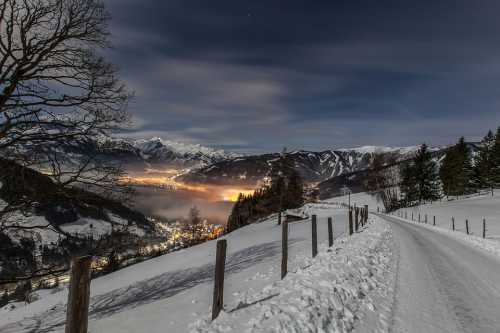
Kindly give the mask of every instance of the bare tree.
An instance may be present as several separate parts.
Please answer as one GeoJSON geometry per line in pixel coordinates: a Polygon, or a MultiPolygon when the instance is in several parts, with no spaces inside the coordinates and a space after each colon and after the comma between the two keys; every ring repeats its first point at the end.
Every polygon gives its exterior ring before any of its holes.
{"type": "Polygon", "coordinates": [[[190,209],[189,213],[188,220],[192,234],[191,237],[191,241],[194,243],[197,239],[196,233],[198,229],[201,222],[200,214],[200,210],[195,206],[194,206],[190,209]]]}
{"type": "MultiPolygon", "coordinates": [[[[29,215],[37,200],[44,195],[55,195],[77,201],[90,193],[86,190],[113,198],[129,193],[129,188],[119,183],[123,173],[120,165],[110,165],[99,156],[105,148],[104,138],[113,131],[128,123],[129,117],[126,108],[131,95],[117,77],[116,69],[101,56],[100,51],[110,47],[108,25],[109,17],[102,0],[0,0],[0,188],[5,191],[7,181],[11,181],[11,187],[23,188],[16,197],[8,202],[0,201],[0,233],[13,232],[34,232],[38,229],[48,229],[63,234],[60,227],[45,223],[23,225],[20,221],[19,214],[29,215]],[[33,174],[33,169],[41,171],[51,178],[50,184],[33,174]],[[80,147],[93,143],[93,149],[85,150],[80,147]],[[39,182],[36,187],[31,185],[34,178],[39,182]],[[14,182],[10,179],[13,173],[16,178],[14,182]],[[69,149],[75,154],[66,154],[69,149]]],[[[31,272],[26,279],[57,268],[44,266],[40,271],[31,272]]]]}
{"type": "Polygon", "coordinates": [[[107,24],[109,16],[100,0],[4,0],[0,6],[0,86],[2,90],[0,97],[0,147],[7,147],[22,143],[44,143],[63,139],[83,137],[110,130],[128,118],[124,109],[129,96],[124,87],[115,77],[115,69],[102,58],[95,50],[109,46],[107,24]]]}
{"type": "Polygon", "coordinates": [[[120,166],[106,164],[97,157],[101,147],[95,138],[104,136],[130,121],[125,108],[131,95],[117,78],[115,68],[104,60],[98,51],[109,47],[108,16],[102,0],[3,0],[0,4],[0,154],[22,165],[46,170],[56,183],[63,187],[81,186],[95,190],[107,195],[122,188],[115,186],[122,175],[120,166]],[[92,154],[80,153],[81,159],[69,159],[64,152],[51,147],[62,145],[75,148],[87,142],[94,142],[97,146],[92,154]]]}

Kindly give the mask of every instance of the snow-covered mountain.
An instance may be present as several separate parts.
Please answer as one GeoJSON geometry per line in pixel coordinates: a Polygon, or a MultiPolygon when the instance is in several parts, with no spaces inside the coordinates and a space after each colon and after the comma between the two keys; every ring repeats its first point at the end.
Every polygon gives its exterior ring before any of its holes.
{"type": "Polygon", "coordinates": [[[196,144],[191,144],[181,143],[162,139],[157,137],[151,139],[134,141],[133,146],[139,150],[141,155],[145,160],[158,162],[175,161],[183,163],[190,163],[207,165],[236,157],[239,155],[215,149],[196,144]]]}
{"type": "MultiPolygon", "coordinates": [[[[294,160],[297,170],[306,182],[321,182],[337,176],[363,170],[368,168],[375,154],[383,154],[387,161],[396,162],[411,158],[417,150],[419,146],[405,147],[388,147],[367,146],[358,148],[346,149],[328,150],[317,152],[300,150],[289,153],[289,157],[294,160]]],[[[262,180],[269,171],[272,161],[279,157],[279,153],[247,156],[221,161],[203,168],[193,171],[181,177],[184,181],[196,183],[235,184],[255,184],[262,180]]]]}
{"type": "Polygon", "coordinates": [[[149,164],[184,168],[185,167],[201,167],[238,157],[239,155],[222,150],[211,148],[197,144],[187,144],[163,139],[158,137],[148,139],[131,140],[114,138],[106,138],[93,142],[89,143],[89,149],[97,149],[101,155],[106,158],[116,160],[125,165],[132,164],[149,164]]]}

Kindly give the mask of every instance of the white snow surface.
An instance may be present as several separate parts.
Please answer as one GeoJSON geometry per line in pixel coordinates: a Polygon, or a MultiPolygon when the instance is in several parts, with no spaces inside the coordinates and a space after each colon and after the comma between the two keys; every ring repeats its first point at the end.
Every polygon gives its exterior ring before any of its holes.
{"type": "MultiPolygon", "coordinates": [[[[89,332],[123,333],[136,332],[184,332],[199,333],[238,332],[435,332],[495,332],[499,330],[500,286],[497,280],[500,275],[500,253],[495,239],[486,239],[420,223],[406,223],[401,219],[371,213],[370,222],[364,229],[350,237],[346,236],[346,209],[338,207],[339,197],[315,204],[309,204],[294,213],[305,217],[315,213],[318,217],[319,255],[311,259],[311,220],[289,223],[289,274],[280,281],[281,229],[275,216],[224,236],[228,241],[223,311],[215,321],[210,320],[212,300],[215,240],[134,265],[92,281],[89,332]],[[327,248],[326,217],[333,217],[335,240],[333,247],[327,248]]],[[[35,332],[62,332],[64,328],[67,287],[53,293],[42,291],[40,299],[28,305],[1,309],[0,333],[35,332]]],[[[466,211],[473,211],[475,206],[494,206],[495,197],[489,199],[485,196],[454,202],[466,211]]],[[[367,203],[374,212],[378,201],[367,193],[351,195],[351,203],[360,206],[367,203]]]]}
{"type": "Polygon", "coordinates": [[[391,270],[392,258],[391,235],[388,225],[374,218],[371,226],[352,237],[343,237],[337,240],[331,249],[324,243],[317,257],[313,259],[306,255],[297,258],[301,263],[298,269],[288,273],[284,280],[275,282],[265,287],[259,292],[244,292],[236,299],[213,322],[208,315],[192,325],[191,333],[254,332],[346,332],[355,328],[361,331],[369,323],[370,329],[386,331],[390,324],[383,315],[391,309],[384,302],[391,298],[391,270]]]}
{"type": "Polygon", "coordinates": [[[471,243],[472,237],[482,240],[474,236],[460,237],[461,233],[452,233],[443,229],[423,224],[403,222],[401,218],[380,215],[391,224],[395,246],[397,273],[394,294],[394,300],[390,331],[415,333],[426,332],[500,332],[500,318],[497,313],[500,306],[500,287],[498,280],[500,273],[500,257],[479,246],[474,247],[475,242],[471,243]]]}
{"type": "MultiPolygon", "coordinates": [[[[89,332],[155,332],[222,331],[224,327],[239,327],[257,331],[270,327],[283,332],[292,330],[285,317],[294,317],[294,323],[300,332],[308,328],[312,332],[313,326],[307,324],[308,320],[340,332],[352,327],[386,327],[391,298],[390,255],[390,233],[387,225],[373,217],[367,229],[349,238],[345,238],[346,222],[346,210],[330,203],[305,205],[303,215],[318,214],[319,255],[311,260],[311,225],[309,220],[289,223],[289,274],[280,282],[281,240],[281,229],[275,217],[240,229],[226,236],[228,243],[225,286],[225,308],[219,319],[211,327],[208,320],[212,301],[215,240],[131,266],[92,281],[89,332]],[[325,244],[327,237],[326,217],[334,217],[335,245],[328,252],[325,244]],[[282,309],[283,315],[269,316],[276,313],[282,309]]],[[[55,293],[46,293],[38,300],[28,305],[1,312],[0,327],[1,333],[38,332],[62,332],[64,328],[67,288],[55,293]]]]}
{"type": "MultiPolygon", "coordinates": [[[[338,149],[338,151],[348,152],[353,151],[362,154],[372,154],[389,153],[393,152],[394,153],[407,154],[414,153],[421,147],[419,146],[396,147],[384,146],[374,146],[366,145],[368,146],[363,146],[352,148],[346,148],[338,149]]],[[[440,150],[448,146],[437,146],[435,147],[430,147],[429,150],[432,151],[440,150]]]]}
{"type": "Polygon", "coordinates": [[[159,149],[159,147],[168,151],[183,155],[195,155],[200,154],[214,158],[222,158],[220,159],[237,157],[238,155],[234,153],[230,153],[220,149],[216,149],[209,147],[203,146],[199,144],[192,144],[177,142],[160,138],[158,137],[154,137],[150,139],[141,139],[133,141],[133,145],[138,148],[146,154],[151,151],[159,149]]]}
{"type": "Polygon", "coordinates": [[[384,210],[382,201],[376,196],[365,192],[350,194],[350,199],[348,195],[340,196],[333,197],[325,200],[325,202],[334,203],[348,204],[350,200],[351,205],[355,205],[362,207],[367,204],[370,211],[376,211],[378,206],[382,212],[383,208],[384,210]]]}
{"type": "Polygon", "coordinates": [[[348,152],[352,151],[357,152],[361,154],[366,154],[371,153],[369,154],[382,153],[397,152],[405,154],[415,152],[419,149],[419,146],[399,147],[377,146],[359,146],[361,147],[350,148],[346,148],[338,149],[338,151],[348,152]]]}
{"type": "Polygon", "coordinates": [[[407,220],[411,220],[412,211],[414,220],[418,222],[418,213],[422,221],[425,221],[425,215],[427,215],[427,220],[430,225],[436,216],[436,226],[449,230],[452,226],[452,217],[455,219],[455,231],[462,233],[466,232],[465,220],[467,219],[469,224],[469,233],[475,236],[482,237],[483,227],[483,219],[486,219],[486,239],[491,241],[500,242],[500,189],[496,189],[492,197],[490,192],[479,195],[475,195],[465,198],[461,198],[449,201],[445,199],[436,202],[399,210],[404,215],[406,211],[407,220]]]}

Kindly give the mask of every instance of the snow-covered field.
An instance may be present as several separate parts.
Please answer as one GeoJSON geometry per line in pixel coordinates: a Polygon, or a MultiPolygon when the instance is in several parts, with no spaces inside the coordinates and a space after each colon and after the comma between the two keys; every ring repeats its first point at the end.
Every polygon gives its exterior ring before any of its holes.
{"type": "MultiPolygon", "coordinates": [[[[465,198],[449,200],[443,199],[439,201],[409,208],[400,209],[394,213],[401,212],[402,216],[410,220],[413,212],[414,221],[418,221],[418,215],[420,214],[421,221],[425,221],[425,214],[429,224],[432,224],[435,215],[437,226],[446,229],[451,229],[452,221],[452,216],[455,221],[455,231],[466,233],[465,220],[469,220],[469,231],[471,235],[482,237],[483,227],[483,218],[486,222],[486,239],[500,242],[500,190],[496,190],[493,197],[490,192],[479,195],[475,195],[465,198]]],[[[378,206],[383,211],[383,203],[376,197],[367,193],[357,193],[350,196],[351,205],[357,204],[359,206],[367,204],[371,211],[376,211],[378,206]]],[[[325,202],[340,203],[348,204],[348,195],[327,199],[325,202]]]]}
{"type": "Polygon", "coordinates": [[[486,238],[492,240],[500,241],[500,190],[496,190],[494,196],[489,193],[462,199],[448,201],[444,199],[442,201],[399,210],[404,215],[406,211],[407,218],[411,220],[411,215],[413,211],[414,220],[418,220],[419,213],[423,222],[427,213],[428,223],[432,223],[435,215],[436,218],[436,225],[442,228],[451,229],[452,221],[452,216],[455,220],[455,230],[466,233],[465,220],[469,220],[469,230],[471,234],[482,237],[483,219],[485,219],[487,228],[486,233],[486,238]]]}
{"type": "MultiPolygon", "coordinates": [[[[315,326],[321,323],[326,327],[363,327],[367,322],[383,327],[388,306],[379,306],[388,295],[391,278],[383,278],[390,261],[390,237],[386,224],[377,221],[376,216],[366,231],[345,239],[346,221],[346,210],[330,203],[305,205],[304,212],[317,214],[320,246],[320,254],[311,261],[311,224],[307,221],[289,223],[289,275],[280,283],[281,229],[275,218],[240,229],[226,236],[228,241],[225,288],[225,308],[218,321],[212,327],[208,321],[212,299],[215,242],[211,241],[192,248],[169,254],[129,267],[92,281],[89,332],[187,332],[190,328],[195,331],[220,331],[225,327],[252,327],[258,331],[262,322],[267,327],[275,327],[278,331],[289,332],[292,328],[285,323],[287,318],[294,318],[293,322],[300,332],[306,329],[308,320],[315,320],[315,326]],[[326,251],[327,230],[326,218],[331,216],[334,220],[335,245],[330,252],[326,251]],[[269,316],[279,311],[283,310],[283,315],[269,316]],[[367,318],[362,322],[356,320],[361,317],[367,318]]],[[[13,309],[1,309],[0,328],[1,333],[26,332],[62,332],[64,328],[67,288],[53,293],[45,292],[41,299],[30,304],[13,309]]]]}
{"type": "Polygon", "coordinates": [[[351,205],[356,205],[361,207],[365,205],[369,205],[369,210],[373,211],[377,211],[377,207],[380,207],[380,211],[383,211],[384,207],[382,202],[379,198],[375,196],[365,192],[357,193],[349,195],[347,195],[334,197],[329,199],[326,199],[325,202],[336,203],[348,204],[350,199],[351,205]]]}

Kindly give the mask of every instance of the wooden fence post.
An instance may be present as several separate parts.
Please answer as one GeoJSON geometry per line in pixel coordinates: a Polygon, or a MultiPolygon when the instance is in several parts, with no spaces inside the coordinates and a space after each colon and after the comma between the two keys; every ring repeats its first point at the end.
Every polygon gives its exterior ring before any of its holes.
{"type": "Polygon", "coordinates": [[[330,217],[328,217],[328,236],[329,246],[330,248],[333,244],[333,229],[332,218],[330,217]]]}
{"type": "Polygon", "coordinates": [[[348,226],[349,231],[349,235],[352,235],[353,233],[353,220],[352,211],[353,210],[349,209],[348,226]]]}
{"type": "Polygon", "coordinates": [[[365,205],[365,213],[364,217],[365,221],[364,219],[364,223],[365,225],[368,221],[368,213],[369,215],[368,209],[368,205],[365,205]]]}
{"type": "Polygon", "coordinates": [[[312,257],[314,258],[317,254],[317,219],[316,215],[312,215],[312,224],[311,222],[312,228],[312,257]]]}
{"type": "Polygon", "coordinates": [[[418,215],[418,222],[420,223],[421,222],[420,213],[418,215]]]}
{"type": "Polygon", "coordinates": [[[483,219],[483,238],[487,237],[486,236],[486,221],[484,217],[483,219]]]}
{"type": "Polygon", "coordinates": [[[466,228],[466,232],[468,236],[469,234],[469,228],[468,219],[465,220],[466,228]]]}
{"type": "Polygon", "coordinates": [[[223,307],[223,298],[224,280],[225,266],[226,254],[227,242],[225,239],[217,240],[216,263],[215,267],[214,288],[213,298],[212,315],[212,320],[214,320],[219,314],[223,307]]]}
{"type": "Polygon", "coordinates": [[[436,226],[436,218],[437,217],[433,216],[433,225],[436,226]]]}
{"type": "Polygon", "coordinates": [[[414,219],[414,215],[412,211],[412,222],[414,219]]]}
{"type": "Polygon", "coordinates": [[[427,214],[425,214],[425,223],[426,225],[428,221],[427,214]]]}
{"type": "Polygon", "coordinates": [[[355,207],[355,231],[357,232],[359,228],[359,215],[360,209],[359,207],[355,207]]]}
{"type": "Polygon", "coordinates": [[[88,327],[88,316],[90,292],[91,268],[92,256],[85,256],[72,259],[71,266],[70,281],[67,307],[65,333],[87,333],[88,327]]]}
{"type": "Polygon", "coordinates": [[[287,257],[288,247],[288,223],[286,218],[285,218],[282,223],[282,254],[281,275],[281,279],[282,279],[286,276],[287,272],[287,261],[288,255],[287,257]]]}
{"type": "Polygon", "coordinates": [[[454,232],[455,228],[454,217],[452,217],[452,229],[454,232]]]}

